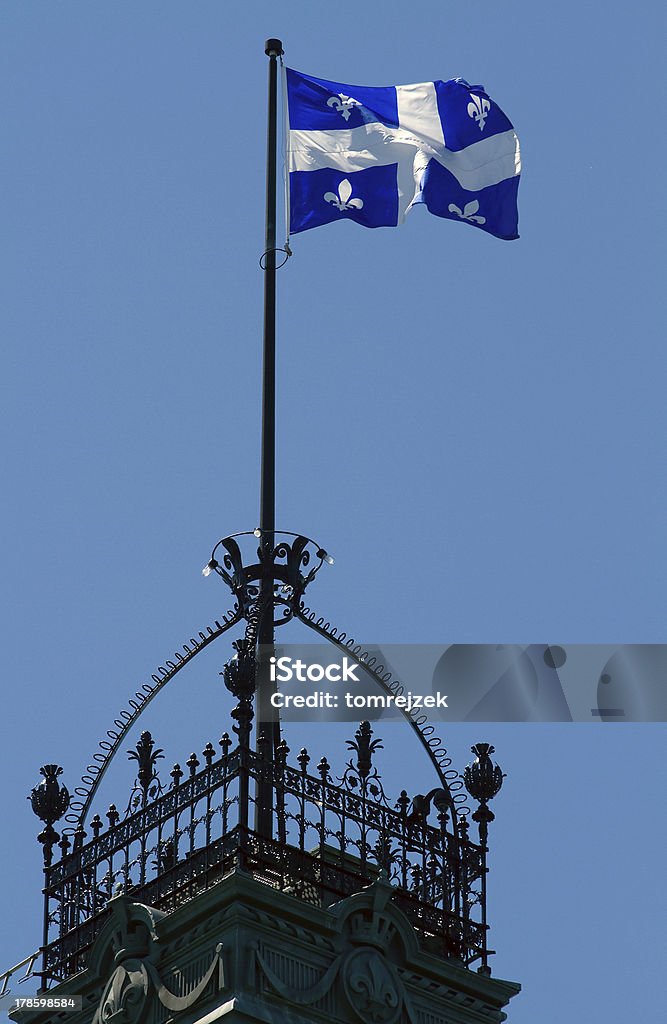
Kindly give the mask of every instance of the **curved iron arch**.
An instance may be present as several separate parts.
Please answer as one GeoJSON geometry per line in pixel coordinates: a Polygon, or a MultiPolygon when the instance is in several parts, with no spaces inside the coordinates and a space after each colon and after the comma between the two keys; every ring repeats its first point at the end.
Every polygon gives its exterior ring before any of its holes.
{"type": "MultiPolygon", "coordinates": [[[[73,794],[74,798],[65,819],[70,827],[65,830],[71,832],[78,826],[83,827],[94,797],[109,766],[128,733],[151,701],[173,677],[201,651],[245,618],[241,608],[224,614],[222,623],[215,621],[215,625],[183,645],[183,654],[175,651],[174,660],[169,659],[152,675],[153,685],[145,683],[127,702],[131,710],[124,709],[114,721],[114,728],[107,730],[105,738],[99,741],[98,747],[73,794]]],[[[426,714],[400,708],[401,713],[415,733],[427,755],[448,798],[453,818],[468,811],[462,778],[452,766],[452,760],[426,714]]],[[[319,617],[302,603],[294,609],[294,617],[348,656],[365,671],[371,675],[385,693],[399,695],[403,692],[402,684],[381,666],[376,665],[373,657],[344,632],[332,626],[323,617],[319,617]]],[[[254,638],[258,620],[253,616],[254,621],[248,623],[247,633],[254,638]]]]}
{"type": "MultiPolygon", "coordinates": [[[[440,782],[448,796],[454,824],[459,813],[469,814],[464,791],[464,783],[459,773],[451,767],[452,760],[425,713],[418,713],[398,708],[417,736],[432,764],[440,782]]],[[[372,676],[385,693],[399,695],[403,693],[402,684],[388,671],[382,671],[385,666],[377,666],[373,657],[344,632],[333,627],[322,617],[317,618],[313,611],[302,604],[294,610],[294,617],[350,657],[363,669],[372,676]]]]}
{"type": "Polygon", "coordinates": [[[107,769],[125,738],[149,703],[178,672],[206,647],[243,619],[242,611],[238,608],[224,614],[222,623],[216,620],[214,627],[208,626],[206,632],[199,631],[198,638],[192,638],[183,645],[183,654],[177,651],[173,656],[174,660],[169,659],[152,675],[153,685],[146,683],[128,701],[130,710],[124,709],[114,721],[114,728],[107,730],[105,739],[99,740],[98,749],[92,756],[93,763],[88,765],[79,785],[73,791],[74,798],[65,817],[70,827],[65,829],[66,833],[74,831],[73,825],[83,827],[92,802],[107,769]]]}

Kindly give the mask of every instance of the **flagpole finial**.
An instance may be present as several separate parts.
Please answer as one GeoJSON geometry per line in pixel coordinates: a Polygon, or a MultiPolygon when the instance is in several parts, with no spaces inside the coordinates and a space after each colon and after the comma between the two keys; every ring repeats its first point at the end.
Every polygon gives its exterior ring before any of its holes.
{"type": "Polygon", "coordinates": [[[272,38],[265,41],[265,52],[267,56],[282,56],[284,52],[282,45],[282,41],[278,39],[272,38]]]}

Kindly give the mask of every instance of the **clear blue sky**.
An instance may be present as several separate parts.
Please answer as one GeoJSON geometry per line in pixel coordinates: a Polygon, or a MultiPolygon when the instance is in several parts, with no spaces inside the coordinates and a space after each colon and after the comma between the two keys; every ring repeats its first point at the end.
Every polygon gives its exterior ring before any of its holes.
{"type": "MultiPolygon", "coordinates": [[[[219,536],[257,525],[259,404],[266,85],[265,36],[281,36],[289,65],[311,74],[354,84],[382,85],[460,76],[483,84],[513,120],[521,139],[520,241],[507,243],[416,210],[402,229],[372,231],[336,224],[294,238],[294,257],[279,276],[278,524],[314,536],[336,555],[336,565],[318,578],[312,604],[357,637],[373,642],[666,642],[664,272],[664,6],[564,1],[556,7],[527,3],[321,4],[103,3],[4,3],[0,12],[0,92],[3,97],[1,252],[3,497],[2,800],[0,971],[39,946],[41,929],[39,824],[25,799],[44,762],[61,762],[71,788],[125,700],[181,643],[229,607],[221,582],[199,574],[219,536]]],[[[446,743],[462,768],[474,740],[491,740],[508,775],[491,835],[491,918],[496,973],[525,986],[510,1012],[510,1024],[653,1020],[663,1000],[658,981],[664,970],[664,726],[493,726],[446,729],[446,743]]],[[[217,675],[230,652],[223,640],[174,683],[145,719],[174,762],[227,729],[229,705],[217,675]]],[[[384,740],[390,778],[423,793],[432,776],[395,726],[384,740]]],[[[334,759],[333,736],[309,730],[313,752],[334,759]]],[[[132,771],[123,758],[116,771],[122,800],[132,771]]]]}

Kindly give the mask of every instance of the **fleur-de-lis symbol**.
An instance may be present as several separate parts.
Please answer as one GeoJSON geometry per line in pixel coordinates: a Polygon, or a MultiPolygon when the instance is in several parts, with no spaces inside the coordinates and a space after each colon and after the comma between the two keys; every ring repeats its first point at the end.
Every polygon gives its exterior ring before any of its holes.
{"type": "Polygon", "coordinates": [[[338,210],[342,212],[354,209],[361,210],[364,204],[362,199],[356,198],[350,198],[352,191],[352,186],[348,179],[343,179],[338,186],[338,193],[337,195],[332,192],[325,193],[323,197],[326,202],[335,205],[338,210]]]}
{"type": "Polygon", "coordinates": [[[476,199],[465,205],[463,210],[453,203],[448,206],[448,212],[456,214],[459,218],[481,225],[487,221],[485,217],[476,215],[479,208],[479,203],[476,199]]]}
{"type": "Polygon", "coordinates": [[[468,115],[474,119],[478,124],[481,132],[483,131],[490,106],[490,102],[487,98],[481,97],[471,93],[471,102],[467,106],[468,115]]]}
{"type": "Polygon", "coordinates": [[[357,100],[342,93],[335,96],[331,96],[327,102],[327,106],[331,107],[338,111],[347,123],[351,115],[351,109],[354,107],[360,107],[361,105],[357,100]]]}

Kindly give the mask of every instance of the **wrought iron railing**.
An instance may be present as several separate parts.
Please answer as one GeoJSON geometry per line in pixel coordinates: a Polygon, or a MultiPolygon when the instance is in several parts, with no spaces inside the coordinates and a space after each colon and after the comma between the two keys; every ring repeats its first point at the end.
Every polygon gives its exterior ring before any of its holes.
{"type": "MultiPolygon", "coordinates": [[[[108,901],[120,892],[169,913],[238,868],[270,886],[325,908],[384,876],[395,888],[394,898],[432,952],[486,969],[486,820],[480,808],[473,816],[480,825],[481,843],[471,841],[465,816],[457,815],[450,793],[443,789],[410,798],[404,790],[392,804],[373,760],[381,741],[372,738],[370,723],[362,723],[348,746],[353,753],[341,776],[334,776],[325,757],[313,768],[308,750],[301,750],[292,765],[284,740],[271,760],[249,747],[249,728],[237,729],[241,742],[234,750],[228,733],[220,741],[220,753],[209,742],[200,759],[192,754],[184,771],[176,764],[165,787],[155,767],[162,755],[147,732],[129,755],[138,762],[138,776],[123,816],[112,804],[103,821],[98,815],[56,844],[61,858],[53,863],[56,833],[41,835],[45,854],[45,933],[43,967],[44,985],[70,976],[85,968],[89,952],[106,919],[108,901]],[[257,793],[265,800],[268,786],[272,794],[272,829],[257,830],[257,793]]],[[[45,766],[46,785],[56,786],[54,766],[45,766]]],[[[488,749],[479,745],[477,766],[488,760],[488,749]]]]}

